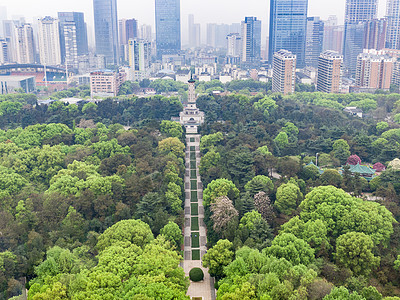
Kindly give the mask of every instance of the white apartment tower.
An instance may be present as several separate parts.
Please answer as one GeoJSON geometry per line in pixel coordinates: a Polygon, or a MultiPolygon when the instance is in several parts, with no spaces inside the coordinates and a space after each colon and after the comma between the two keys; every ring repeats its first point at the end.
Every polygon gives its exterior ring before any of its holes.
{"type": "Polygon", "coordinates": [[[340,93],[341,91],[342,78],[343,56],[338,53],[338,52],[330,50],[326,50],[319,56],[318,63],[317,86],[317,91],[321,92],[330,93],[340,93]]]}
{"type": "Polygon", "coordinates": [[[131,80],[136,81],[140,81],[148,77],[150,68],[151,56],[151,43],[145,40],[139,39],[131,39],[128,41],[129,57],[129,63],[131,71],[131,80]]]}
{"type": "Polygon", "coordinates": [[[63,26],[64,33],[65,47],[65,63],[68,68],[77,69],[78,69],[78,52],[77,37],[76,26],[75,22],[65,22],[63,26]]]}
{"type": "Polygon", "coordinates": [[[60,38],[60,31],[59,20],[52,18],[47,16],[47,17],[38,20],[38,45],[39,49],[40,61],[43,64],[56,66],[62,63],[61,51],[60,38]]]}
{"type": "Polygon", "coordinates": [[[279,92],[285,95],[292,93],[294,93],[295,89],[296,71],[296,56],[291,52],[287,50],[280,50],[274,54],[273,59],[273,66],[272,89],[273,92],[279,92]]]}
{"type": "Polygon", "coordinates": [[[24,24],[20,26],[15,26],[13,29],[12,41],[14,52],[14,59],[16,63],[23,64],[30,64],[35,63],[35,52],[33,34],[33,27],[29,24],[24,24]]]}

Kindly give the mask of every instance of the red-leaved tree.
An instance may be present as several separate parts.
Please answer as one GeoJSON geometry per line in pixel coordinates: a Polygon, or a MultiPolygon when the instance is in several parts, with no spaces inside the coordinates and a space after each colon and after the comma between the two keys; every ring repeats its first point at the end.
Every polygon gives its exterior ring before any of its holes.
{"type": "Polygon", "coordinates": [[[362,164],[361,163],[361,158],[360,160],[359,156],[355,155],[351,155],[347,160],[347,164],[352,165],[362,164]]]}
{"type": "Polygon", "coordinates": [[[378,162],[373,165],[373,170],[374,168],[377,172],[381,172],[385,170],[386,168],[382,163],[378,162]]]}

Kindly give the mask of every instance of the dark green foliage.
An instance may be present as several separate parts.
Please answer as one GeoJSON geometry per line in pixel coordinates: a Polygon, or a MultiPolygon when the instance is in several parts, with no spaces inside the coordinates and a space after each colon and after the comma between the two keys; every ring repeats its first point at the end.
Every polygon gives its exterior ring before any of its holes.
{"type": "Polygon", "coordinates": [[[189,275],[190,280],[194,282],[198,282],[203,280],[204,278],[204,274],[202,270],[203,269],[198,268],[194,268],[190,270],[189,275]]]}

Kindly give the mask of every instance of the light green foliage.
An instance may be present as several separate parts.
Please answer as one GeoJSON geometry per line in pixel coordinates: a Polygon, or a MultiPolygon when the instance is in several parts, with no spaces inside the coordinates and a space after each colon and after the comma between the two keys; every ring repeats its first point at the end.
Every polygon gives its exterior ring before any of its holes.
{"type": "Polygon", "coordinates": [[[13,171],[13,170],[0,166],[0,198],[6,197],[16,193],[20,191],[24,186],[28,184],[27,180],[18,174],[13,171]]]}
{"type": "Polygon", "coordinates": [[[6,251],[4,252],[0,252],[0,271],[5,272],[7,272],[8,268],[12,263],[16,264],[17,262],[17,258],[15,254],[14,254],[10,251],[6,251]]]}
{"type": "Polygon", "coordinates": [[[377,103],[375,100],[366,98],[366,99],[355,101],[350,102],[348,106],[352,107],[356,107],[362,109],[364,113],[365,112],[368,112],[369,110],[373,110],[377,108],[377,103]]]}
{"type": "Polygon", "coordinates": [[[297,142],[297,137],[299,133],[299,129],[291,122],[286,122],[286,123],[284,127],[282,127],[282,131],[286,132],[288,136],[289,140],[290,143],[294,143],[297,142]]]}
{"type": "Polygon", "coordinates": [[[99,142],[92,145],[92,149],[93,149],[95,153],[94,153],[99,159],[103,159],[108,158],[116,154],[128,154],[130,153],[130,149],[128,146],[124,147],[118,144],[117,140],[115,139],[111,139],[113,140],[99,142]]]}
{"type": "Polygon", "coordinates": [[[272,242],[271,247],[265,248],[265,254],[274,256],[278,258],[284,258],[290,262],[295,265],[303,264],[304,265],[308,265],[313,262],[315,258],[314,251],[307,242],[297,237],[293,234],[289,233],[280,233],[272,242]]]}
{"type": "Polygon", "coordinates": [[[114,225],[106,230],[103,234],[100,235],[98,239],[97,249],[101,252],[106,248],[113,245],[119,245],[123,247],[128,247],[132,244],[143,248],[146,245],[154,239],[153,235],[150,229],[149,225],[139,220],[123,220],[114,225]]]}
{"type": "Polygon", "coordinates": [[[400,255],[398,255],[396,260],[394,262],[394,267],[397,271],[398,270],[400,269],[400,255]]]}
{"type": "Polygon", "coordinates": [[[324,185],[332,185],[336,187],[340,187],[342,182],[342,177],[337,170],[333,169],[326,169],[320,176],[321,184],[324,185]]]}
{"type": "Polygon", "coordinates": [[[318,219],[314,221],[310,220],[305,222],[298,217],[298,216],[292,218],[286,223],[282,226],[281,233],[292,233],[297,237],[307,242],[310,246],[318,251],[324,248],[330,248],[329,241],[327,235],[327,229],[325,223],[321,220],[318,219]]]}
{"type": "Polygon", "coordinates": [[[176,250],[180,250],[180,248],[183,242],[183,237],[181,229],[179,227],[176,223],[170,221],[170,222],[163,227],[160,231],[160,234],[164,236],[166,240],[171,242],[171,246],[172,244],[174,246],[176,250]]]}
{"type": "Polygon", "coordinates": [[[92,114],[96,112],[97,110],[97,105],[94,103],[90,102],[85,104],[84,105],[82,108],[82,113],[87,114],[92,114]]]}
{"type": "Polygon", "coordinates": [[[296,209],[298,205],[301,201],[303,197],[303,196],[298,186],[290,182],[286,184],[283,184],[277,189],[275,206],[280,212],[284,214],[289,215],[296,209]]]}
{"type": "Polygon", "coordinates": [[[74,195],[79,195],[86,189],[91,190],[94,194],[99,195],[112,194],[112,183],[124,183],[123,179],[117,175],[102,177],[97,171],[97,167],[78,161],[74,161],[73,163],[68,165],[67,169],[60,170],[50,181],[50,186],[47,192],[51,192],[56,191],[62,194],[67,195],[73,194],[74,195]]]}
{"type": "Polygon", "coordinates": [[[279,149],[284,149],[289,143],[289,141],[288,136],[286,132],[281,131],[274,139],[275,143],[279,149]]]}
{"type": "MultiPolygon", "coordinates": [[[[237,251],[235,260],[227,266],[224,270],[226,277],[219,282],[218,299],[231,299],[234,292],[249,291],[254,299],[298,299],[294,296],[302,293],[305,297],[307,293],[303,294],[318,275],[314,270],[308,268],[303,265],[294,265],[283,258],[278,258],[268,255],[264,250],[262,254],[257,250],[244,247],[237,251]]],[[[244,297],[247,295],[240,295],[244,297]]]]}
{"type": "Polygon", "coordinates": [[[167,192],[166,190],[165,196],[169,205],[171,206],[172,212],[176,214],[180,212],[182,209],[182,199],[181,201],[182,192],[180,186],[173,182],[169,182],[167,188],[167,192]]]}
{"type": "Polygon", "coordinates": [[[392,140],[400,141],[400,129],[389,129],[381,134],[381,137],[388,140],[394,139],[392,140]]]}
{"type": "Polygon", "coordinates": [[[350,147],[346,141],[342,139],[338,139],[340,140],[336,140],[333,145],[333,156],[339,160],[341,164],[345,164],[345,163],[347,159],[350,155],[351,154],[349,150],[351,148],[350,147]]]}
{"type": "Polygon", "coordinates": [[[255,222],[263,220],[263,219],[260,213],[256,211],[253,210],[253,211],[245,213],[243,217],[242,217],[240,221],[239,228],[246,228],[249,230],[254,230],[255,228],[255,222]]]}
{"type": "Polygon", "coordinates": [[[180,139],[182,137],[183,131],[182,126],[177,122],[165,120],[164,119],[161,123],[161,132],[165,134],[170,137],[175,137],[180,139]]]}
{"type": "Polygon", "coordinates": [[[263,155],[272,155],[272,154],[269,150],[267,145],[263,145],[265,146],[262,146],[258,148],[257,147],[257,152],[258,152],[263,155]]]}
{"type": "Polygon", "coordinates": [[[183,158],[184,156],[184,152],[185,146],[178,138],[174,137],[169,137],[159,142],[158,146],[158,150],[163,154],[168,154],[170,153],[179,158],[183,158]]]}
{"type": "Polygon", "coordinates": [[[361,295],[360,295],[356,292],[350,293],[345,287],[341,286],[342,287],[336,287],[332,290],[330,294],[324,297],[323,300],[365,300],[365,298],[361,295]]]}
{"type": "Polygon", "coordinates": [[[233,195],[233,199],[238,197],[240,192],[238,190],[233,182],[229,180],[220,178],[222,179],[213,180],[207,187],[204,191],[203,194],[203,202],[205,206],[208,206],[218,198],[223,196],[227,196],[231,199],[232,199],[231,195],[233,195]]]}
{"type": "Polygon", "coordinates": [[[252,197],[259,192],[263,191],[264,192],[268,194],[269,194],[273,191],[274,187],[272,180],[268,177],[263,175],[259,175],[257,176],[256,176],[245,185],[245,189],[247,193],[248,191],[252,197]]]}
{"type": "Polygon", "coordinates": [[[269,117],[273,111],[277,109],[278,107],[275,101],[271,97],[267,96],[265,96],[265,97],[254,103],[253,106],[255,109],[263,113],[265,117],[269,117]]]}
{"type": "Polygon", "coordinates": [[[234,252],[232,251],[233,245],[230,241],[226,240],[219,240],[215,246],[208,250],[206,254],[204,254],[203,259],[203,266],[209,269],[209,274],[214,277],[218,278],[222,278],[223,274],[223,268],[228,265],[233,261],[234,256],[234,252]]]}
{"type": "Polygon", "coordinates": [[[15,115],[22,109],[23,105],[22,103],[7,101],[3,101],[5,102],[0,102],[0,116],[2,116],[6,114],[11,115],[15,115]]]}
{"type": "Polygon", "coordinates": [[[364,287],[361,293],[363,297],[367,300],[378,300],[382,299],[382,294],[378,292],[378,291],[374,286],[370,286],[368,287],[364,287]]]}
{"type": "Polygon", "coordinates": [[[217,144],[223,140],[223,135],[220,131],[216,133],[202,136],[200,142],[200,150],[203,152],[208,151],[215,147],[217,144]]]}
{"type": "Polygon", "coordinates": [[[338,237],[336,244],[336,251],[335,256],[337,263],[351,269],[355,275],[360,275],[364,274],[367,275],[374,269],[379,265],[380,259],[379,257],[375,257],[372,251],[374,247],[372,239],[367,235],[363,233],[359,232],[349,232],[345,234],[338,237]]]}
{"type": "Polygon", "coordinates": [[[379,134],[383,133],[385,131],[389,128],[389,126],[387,122],[381,121],[383,122],[378,122],[376,126],[376,129],[379,134]]]}
{"type": "Polygon", "coordinates": [[[358,198],[353,198],[342,190],[331,186],[320,186],[309,193],[299,207],[303,210],[300,215],[303,221],[314,220],[320,219],[327,225],[328,235],[332,235],[335,238],[347,232],[353,231],[360,232],[370,235],[375,244],[387,243],[393,231],[393,226],[394,220],[391,213],[383,206],[377,203],[362,200],[358,198]]]}
{"type": "Polygon", "coordinates": [[[217,166],[221,159],[221,157],[220,153],[216,152],[213,149],[209,151],[204,155],[201,158],[199,169],[200,174],[206,174],[208,170],[217,166]]]}

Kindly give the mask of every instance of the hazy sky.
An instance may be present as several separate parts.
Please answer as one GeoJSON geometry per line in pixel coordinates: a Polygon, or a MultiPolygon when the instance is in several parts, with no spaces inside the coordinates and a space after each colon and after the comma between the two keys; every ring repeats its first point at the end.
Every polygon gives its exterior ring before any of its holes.
{"type": "MultiPolygon", "coordinates": [[[[182,27],[186,28],[187,20],[187,15],[193,13],[195,16],[195,22],[206,23],[238,23],[246,16],[255,16],[262,20],[263,26],[263,36],[265,37],[267,32],[269,16],[269,0],[181,0],[181,5],[182,27]]],[[[7,7],[9,19],[14,15],[22,15],[26,16],[28,22],[32,22],[32,18],[46,15],[55,16],[58,11],[83,11],[85,14],[86,21],[91,28],[93,25],[93,15],[92,0],[2,0],[0,5],[7,7]]],[[[137,18],[141,24],[154,24],[154,0],[118,0],[118,6],[119,18],[137,18]]],[[[309,16],[320,16],[324,19],[331,15],[338,15],[339,22],[343,22],[343,18],[345,7],[345,0],[309,0],[309,16]]],[[[386,8],[386,0],[379,0],[379,16],[384,16],[386,8]]],[[[186,37],[186,29],[182,33],[184,40],[186,37]]]]}

